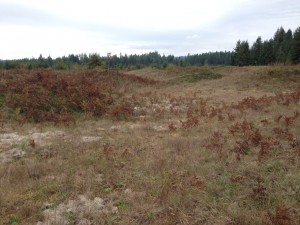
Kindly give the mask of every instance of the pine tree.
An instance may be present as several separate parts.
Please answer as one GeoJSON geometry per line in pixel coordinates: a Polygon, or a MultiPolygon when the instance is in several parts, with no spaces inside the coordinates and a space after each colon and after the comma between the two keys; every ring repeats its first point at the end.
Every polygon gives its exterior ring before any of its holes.
{"type": "Polygon", "coordinates": [[[52,67],[53,65],[53,60],[50,55],[49,57],[48,55],[47,60],[47,65],[48,67],[52,67]]]}
{"type": "Polygon", "coordinates": [[[285,63],[288,63],[292,61],[291,56],[292,58],[291,53],[293,39],[293,35],[291,30],[289,29],[286,33],[282,44],[283,48],[285,63]]]}
{"type": "Polygon", "coordinates": [[[292,49],[291,54],[293,64],[294,63],[300,63],[300,27],[298,27],[295,31],[293,36],[292,49]]]}
{"type": "Polygon", "coordinates": [[[275,55],[273,49],[273,40],[271,39],[268,41],[264,41],[262,45],[262,63],[263,65],[267,65],[275,62],[275,55]]]}
{"type": "Polygon", "coordinates": [[[251,60],[250,53],[249,45],[248,41],[238,41],[236,45],[234,56],[233,61],[234,59],[234,65],[243,66],[251,65],[250,64],[251,60]]]}
{"type": "Polygon", "coordinates": [[[279,62],[285,62],[284,54],[283,43],[285,36],[285,29],[284,31],[283,27],[279,27],[281,28],[278,28],[274,35],[273,44],[274,53],[276,58],[276,61],[279,62]]]}
{"type": "Polygon", "coordinates": [[[90,57],[88,65],[89,65],[89,68],[94,68],[98,66],[101,66],[101,62],[100,58],[98,54],[91,54],[90,57]]]}
{"type": "Polygon", "coordinates": [[[240,50],[241,42],[239,39],[236,44],[236,48],[235,46],[234,51],[232,59],[232,65],[239,65],[239,60],[240,62],[239,57],[240,55],[239,54],[240,50]]]}
{"type": "Polygon", "coordinates": [[[47,68],[48,67],[47,60],[48,59],[43,58],[42,54],[40,54],[39,58],[37,60],[37,67],[40,68],[47,68]]]}
{"type": "Polygon", "coordinates": [[[262,59],[262,40],[260,36],[259,36],[253,44],[253,46],[251,48],[251,64],[256,65],[261,65],[263,64],[262,59]]]}

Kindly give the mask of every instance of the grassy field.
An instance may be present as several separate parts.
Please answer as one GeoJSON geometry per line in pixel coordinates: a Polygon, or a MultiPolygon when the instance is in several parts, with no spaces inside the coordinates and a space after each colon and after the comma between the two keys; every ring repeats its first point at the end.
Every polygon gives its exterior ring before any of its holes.
{"type": "Polygon", "coordinates": [[[0,71],[0,224],[8,225],[27,224],[49,225],[70,224],[78,225],[99,224],[220,224],[240,225],[245,224],[296,225],[300,223],[300,66],[278,66],[257,67],[182,67],[170,66],[165,69],[146,68],[133,71],[110,72],[93,70],[59,72],[47,70],[22,70],[0,71]]]}

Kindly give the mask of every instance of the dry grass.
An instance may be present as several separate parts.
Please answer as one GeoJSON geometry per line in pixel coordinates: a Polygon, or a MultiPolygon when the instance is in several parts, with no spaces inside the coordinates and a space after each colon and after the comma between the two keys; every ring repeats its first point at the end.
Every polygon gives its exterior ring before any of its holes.
{"type": "Polygon", "coordinates": [[[129,84],[132,86],[126,93],[129,102],[136,107],[132,117],[125,120],[115,120],[105,116],[97,119],[88,115],[77,118],[76,124],[54,126],[47,123],[38,124],[26,123],[20,126],[15,121],[5,121],[0,129],[0,138],[7,134],[15,134],[14,138],[8,140],[0,139],[0,154],[14,148],[18,148],[26,153],[23,157],[14,158],[8,162],[0,162],[0,224],[36,224],[40,221],[51,224],[226,224],[235,225],[248,224],[293,225],[300,224],[300,122],[299,109],[300,85],[299,66],[277,67],[225,67],[203,68],[223,75],[221,79],[179,83],[172,81],[191,72],[204,69],[174,67],[161,70],[149,68],[129,73],[163,81],[151,86],[140,84],[129,84]],[[49,216],[56,214],[58,219],[50,221],[49,216]]]}

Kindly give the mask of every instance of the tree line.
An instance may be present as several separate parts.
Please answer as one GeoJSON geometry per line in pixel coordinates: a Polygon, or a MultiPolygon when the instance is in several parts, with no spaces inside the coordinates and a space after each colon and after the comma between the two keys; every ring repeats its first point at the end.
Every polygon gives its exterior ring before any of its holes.
{"type": "Polygon", "coordinates": [[[283,27],[279,27],[272,38],[268,40],[263,40],[259,36],[250,48],[248,41],[237,41],[232,58],[232,65],[242,66],[255,65],[265,65],[277,63],[289,64],[293,63],[294,64],[300,63],[300,26],[293,32],[289,29],[290,30],[285,31],[283,27]]]}
{"type": "Polygon", "coordinates": [[[165,68],[169,64],[173,64],[181,66],[225,65],[234,65],[238,66],[259,65],[265,65],[277,63],[300,63],[300,26],[293,33],[290,29],[286,31],[281,26],[275,33],[273,38],[264,41],[259,36],[250,48],[248,41],[237,41],[234,51],[221,51],[196,54],[189,54],[186,56],[162,55],[155,51],[140,55],[134,54],[129,55],[125,54],[124,55],[100,56],[100,54],[94,53],[88,55],[84,53],[75,55],[71,54],[67,56],[60,57],[53,59],[49,56],[44,58],[41,54],[38,58],[28,58],[13,60],[0,60],[0,69],[29,68],[27,69],[38,68],[68,69],[85,68],[93,68],[97,67],[104,68],[117,68],[121,69],[126,68],[140,68],[150,66],[161,68],[165,68]]]}
{"type": "Polygon", "coordinates": [[[140,68],[150,66],[161,68],[165,68],[169,64],[174,64],[179,66],[198,65],[196,66],[209,65],[230,65],[231,63],[232,52],[213,52],[198,54],[176,57],[173,55],[162,55],[155,51],[139,55],[135,54],[127,55],[113,55],[109,57],[105,56],[100,56],[100,54],[95,53],[87,55],[88,54],[80,54],[76,55],[72,54],[54,59],[49,56],[44,58],[41,54],[38,58],[11,60],[0,60],[0,69],[29,68],[47,68],[60,69],[83,68],[93,68],[97,67],[108,68],[106,67],[115,68],[140,68]]]}

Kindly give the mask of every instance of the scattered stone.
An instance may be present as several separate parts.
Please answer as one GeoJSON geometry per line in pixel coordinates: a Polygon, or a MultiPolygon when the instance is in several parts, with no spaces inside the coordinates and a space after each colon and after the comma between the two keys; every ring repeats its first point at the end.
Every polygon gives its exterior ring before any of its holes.
{"type": "Polygon", "coordinates": [[[55,130],[57,131],[51,131],[45,132],[39,133],[41,132],[30,132],[29,134],[25,135],[19,135],[17,132],[0,134],[0,148],[9,148],[13,146],[14,145],[19,144],[24,141],[28,143],[33,147],[37,145],[39,146],[43,146],[47,145],[49,141],[53,138],[65,138],[65,133],[59,130],[55,130]]]}
{"type": "Polygon", "coordinates": [[[81,138],[82,142],[86,142],[86,143],[90,142],[94,142],[99,140],[102,138],[98,136],[84,136],[81,138]]]}
{"type": "Polygon", "coordinates": [[[48,140],[50,140],[54,138],[61,138],[61,139],[66,137],[65,133],[63,131],[57,130],[58,131],[53,131],[41,132],[37,132],[29,134],[27,138],[32,139],[36,142],[34,143],[37,144],[40,146],[44,146],[48,144],[48,140]]]}
{"type": "Polygon", "coordinates": [[[25,157],[26,152],[18,148],[13,148],[13,149],[0,153],[0,163],[4,163],[13,161],[14,159],[18,159],[23,157],[24,155],[25,157]]]}
{"type": "Polygon", "coordinates": [[[18,134],[14,132],[15,133],[9,133],[1,134],[0,137],[0,147],[1,147],[5,148],[10,147],[15,144],[19,142],[24,140],[25,138],[25,136],[19,135],[18,134]]]}
{"type": "Polygon", "coordinates": [[[167,131],[168,129],[168,128],[161,125],[154,125],[153,128],[154,130],[159,131],[167,131]]]}
{"type": "Polygon", "coordinates": [[[129,127],[130,129],[134,129],[139,128],[142,126],[139,124],[130,124],[129,127]]]}
{"type": "Polygon", "coordinates": [[[54,208],[48,208],[43,211],[44,218],[44,222],[39,221],[37,224],[38,225],[61,224],[64,225],[70,224],[70,218],[68,218],[68,215],[74,215],[77,221],[75,225],[89,225],[93,223],[89,219],[95,218],[100,216],[98,215],[112,213],[118,213],[118,209],[112,203],[108,201],[104,201],[102,198],[96,197],[92,200],[88,199],[85,195],[81,195],[75,200],[70,200],[66,203],[62,203],[54,208]]]}
{"type": "Polygon", "coordinates": [[[132,194],[132,190],[129,188],[128,188],[123,192],[127,195],[131,195],[132,194]]]}
{"type": "Polygon", "coordinates": [[[111,126],[110,128],[111,130],[115,130],[116,131],[120,129],[122,127],[119,125],[114,125],[116,126],[111,126]]]}

